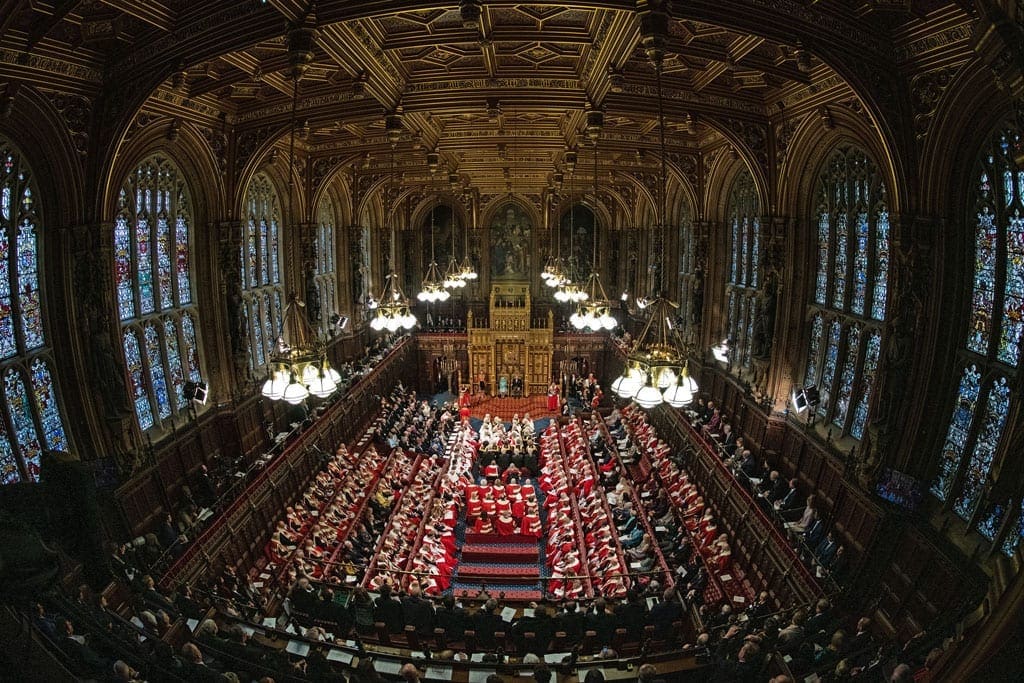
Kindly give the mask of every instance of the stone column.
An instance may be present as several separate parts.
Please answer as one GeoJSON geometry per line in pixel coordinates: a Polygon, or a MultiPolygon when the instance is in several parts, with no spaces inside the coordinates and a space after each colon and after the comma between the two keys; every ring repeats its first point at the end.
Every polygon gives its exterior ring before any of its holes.
{"type": "Polygon", "coordinates": [[[247,386],[253,380],[249,366],[250,344],[250,324],[248,312],[244,300],[241,272],[242,223],[238,221],[222,221],[216,225],[219,251],[220,291],[225,307],[225,322],[227,347],[224,351],[230,362],[223,367],[231,368],[220,377],[216,378],[217,385],[228,394],[237,398],[243,395],[247,386]]]}
{"type": "MultiPolygon", "coordinates": [[[[132,407],[132,393],[125,364],[113,282],[113,226],[110,222],[75,227],[61,233],[68,238],[65,256],[73,274],[67,284],[72,289],[68,300],[70,345],[84,393],[79,398],[97,453],[115,455],[124,474],[130,473],[137,465],[143,441],[132,407]]],[[[61,389],[68,393],[71,387],[65,386],[61,389]]]]}

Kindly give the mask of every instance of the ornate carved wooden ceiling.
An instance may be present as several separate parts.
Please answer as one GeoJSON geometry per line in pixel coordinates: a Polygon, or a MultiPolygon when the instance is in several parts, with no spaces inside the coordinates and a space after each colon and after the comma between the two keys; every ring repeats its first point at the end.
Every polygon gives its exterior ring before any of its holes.
{"type": "MultiPolygon", "coordinates": [[[[769,167],[768,129],[784,110],[815,107],[823,97],[859,97],[868,116],[884,119],[898,89],[891,31],[956,3],[939,0],[735,0],[587,0],[520,2],[505,0],[370,0],[350,1],[256,0],[192,3],[181,0],[0,0],[0,72],[34,75],[64,91],[123,103],[109,106],[130,117],[137,111],[188,116],[211,125],[232,126],[237,135],[274,140],[286,133],[292,87],[287,37],[288,24],[315,27],[316,37],[300,87],[300,149],[314,157],[351,155],[380,166],[388,155],[383,116],[400,110],[406,134],[398,149],[407,180],[424,170],[424,152],[437,150],[442,168],[483,193],[510,191],[536,192],[549,185],[567,149],[579,147],[587,107],[605,111],[601,163],[609,169],[627,165],[655,168],[656,155],[637,152],[657,148],[656,75],[647,54],[652,31],[647,17],[668,8],[670,18],[664,31],[664,80],[669,146],[676,159],[730,144],[754,166],[769,167]]],[[[579,169],[585,177],[592,166],[584,162],[579,169]]]]}

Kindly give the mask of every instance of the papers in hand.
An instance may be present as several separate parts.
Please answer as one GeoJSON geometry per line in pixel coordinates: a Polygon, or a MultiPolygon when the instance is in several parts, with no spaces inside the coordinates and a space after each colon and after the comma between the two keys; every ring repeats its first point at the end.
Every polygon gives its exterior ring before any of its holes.
{"type": "Polygon", "coordinates": [[[723,574],[719,577],[721,581],[731,581],[733,577],[731,575],[727,574],[723,574]]]}
{"type": "Polygon", "coordinates": [[[515,618],[516,610],[510,607],[504,607],[501,611],[501,617],[503,621],[510,622],[515,618]]]}
{"type": "Polygon", "coordinates": [[[738,603],[743,604],[746,602],[746,598],[743,596],[735,595],[737,596],[733,596],[733,601],[738,603]]]}
{"type": "Polygon", "coordinates": [[[524,608],[523,611],[523,617],[534,617],[535,615],[535,610],[532,608],[524,608]]]}
{"type": "Polygon", "coordinates": [[[305,657],[308,653],[310,648],[308,644],[300,641],[289,641],[286,647],[286,651],[291,654],[294,654],[301,657],[305,657]]]}

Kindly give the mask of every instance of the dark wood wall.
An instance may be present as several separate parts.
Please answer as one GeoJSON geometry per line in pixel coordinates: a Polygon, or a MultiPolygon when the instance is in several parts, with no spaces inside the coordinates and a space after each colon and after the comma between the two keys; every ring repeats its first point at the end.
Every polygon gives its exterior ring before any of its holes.
{"type": "Polygon", "coordinates": [[[700,374],[702,393],[722,408],[733,420],[755,454],[759,453],[785,478],[797,478],[802,494],[816,494],[820,512],[847,549],[853,573],[846,587],[845,599],[850,608],[874,613],[884,627],[904,640],[915,634],[960,616],[981,597],[985,580],[968,560],[944,539],[935,533],[923,518],[894,508],[862,487],[854,477],[847,454],[837,452],[797,421],[756,404],[734,379],[716,368],[705,367],[700,374]]]}

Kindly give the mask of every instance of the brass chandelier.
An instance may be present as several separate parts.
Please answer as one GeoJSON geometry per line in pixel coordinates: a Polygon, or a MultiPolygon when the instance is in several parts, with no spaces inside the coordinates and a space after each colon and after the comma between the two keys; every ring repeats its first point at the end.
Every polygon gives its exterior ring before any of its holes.
{"type": "Polygon", "coordinates": [[[632,350],[628,355],[623,373],[612,383],[612,390],[622,398],[631,398],[644,409],[651,409],[664,402],[675,408],[684,407],[692,402],[699,388],[696,382],[689,374],[688,362],[680,336],[673,324],[678,306],[662,292],[664,272],[664,247],[667,228],[667,170],[665,136],[665,123],[662,90],[662,55],[660,51],[650,51],[654,63],[657,81],[661,156],[660,225],[661,237],[660,264],[655,281],[655,296],[645,301],[644,309],[648,319],[632,350]]]}
{"type": "MultiPolygon", "coordinates": [[[[398,277],[394,270],[395,260],[395,244],[396,240],[391,198],[393,188],[388,188],[385,206],[385,221],[391,221],[390,270],[385,279],[381,294],[378,298],[374,317],[369,326],[376,331],[386,330],[390,332],[413,329],[418,321],[411,311],[408,298],[404,294],[398,281],[398,277]]],[[[386,119],[386,127],[391,144],[391,184],[394,185],[395,171],[395,149],[401,134],[401,122],[398,116],[393,114],[386,119]]]]}

